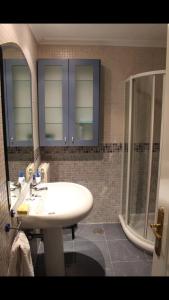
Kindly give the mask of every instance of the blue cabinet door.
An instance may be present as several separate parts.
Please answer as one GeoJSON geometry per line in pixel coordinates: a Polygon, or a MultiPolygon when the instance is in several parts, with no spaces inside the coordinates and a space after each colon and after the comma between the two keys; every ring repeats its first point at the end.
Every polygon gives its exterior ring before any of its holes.
{"type": "Polygon", "coordinates": [[[32,146],[33,144],[32,114],[32,108],[31,85],[31,76],[29,68],[25,59],[4,59],[4,83],[5,101],[6,125],[7,141],[7,145],[11,147],[18,146],[32,146]]]}
{"type": "Polygon", "coordinates": [[[39,109],[39,122],[40,144],[42,146],[68,146],[68,60],[64,59],[40,59],[38,62],[38,87],[39,109]]]}
{"type": "Polygon", "coordinates": [[[70,59],[69,62],[69,145],[73,146],[91,146],[98,145],[99,139],[99,88],[100,66],[100,60],[90,59],[70,59]]]}

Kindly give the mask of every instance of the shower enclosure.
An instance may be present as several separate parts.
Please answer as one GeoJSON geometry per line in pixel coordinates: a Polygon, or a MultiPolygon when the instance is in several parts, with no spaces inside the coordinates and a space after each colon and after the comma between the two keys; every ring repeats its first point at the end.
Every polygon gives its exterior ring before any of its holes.
{"type": "Polygon", "coordinates": [[[156,206],[156,200],[158,185],[159,151],[160,151],[161,119],[164,81],[165,77],[165,70],[158,70],[160,71],[155,71],[138,74],[130,77],[125,81],[125,111],[124,132],[123,155],[122,197],[122,208],[121,215],[119,215],[120,222],[125,232],[129,239],[139,246],[148,251],[153,252],[154,244],[154,237],[150,227],[150,223],[154,223],[156,206]]]}

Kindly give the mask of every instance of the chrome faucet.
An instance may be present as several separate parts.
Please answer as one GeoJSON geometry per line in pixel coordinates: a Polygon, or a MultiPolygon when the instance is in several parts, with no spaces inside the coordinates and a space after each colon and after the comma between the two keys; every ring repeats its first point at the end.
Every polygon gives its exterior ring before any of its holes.
{"type": "Polygon", "coordinates": [[[32,197],[32,190],[39,191],[43,190],[47,190],[49,188],[47,187],[38,187],[38,184],[36,184],[30,183],[30,194],[32,197]]]}
{"type": "Polygon", "coordinates": [[[20,189],[21,188],[21,184],[19,182],[14,184],[13,183],[13,187],[10,187],[10,191],[15,191],[16,189],[20,189]]]}
{"type": "Polygon", "coordinates": [[[32,197],[32,191],[33,189],[36,190],[36,186],[37,184],[30,183],[30,194],[32,197]]]}

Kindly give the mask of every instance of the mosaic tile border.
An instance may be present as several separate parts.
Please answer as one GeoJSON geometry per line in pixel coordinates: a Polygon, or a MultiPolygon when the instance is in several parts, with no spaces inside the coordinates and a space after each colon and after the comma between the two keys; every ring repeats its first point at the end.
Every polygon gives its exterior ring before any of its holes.
{"type": "MultiPolygon", "coordinates": [[[[148,143],[135,143],[134,146],[134,151],[137,152],[144,152],[149,150],[150,146],[150,144],[148,143]]],[[[160,143],[153,143],[153,152],[159,152],[160,150],[160,143]]],[[[128,152],[128,145],[126,142],[124,145],[124,151],[127,152],[128,152]]]]}
{"type": "MultiPolygon", "coordinates": [[[[122,143],[111,143],[107,144],[101,144],[98,146],[88,146],[60,147],[40,147],[40,152],[43,154],[69,153],[104,153],[121,152],[123,148],[122,145],[122,143]]],[[[134,146],[134,150],[137,152],[144,152],[148,150],[149,150],[149,143],[135,143],[134,146]]],[[[160,143],[154,143],[153,146],[153,152],[159,152],[160,148],[160,143]]],[[[126,142],[124,145],[124,150],[127,151],[128,151],[128,145],[126,142]]]]}
{"type": "Polygon", "coordinates": [[[8,152],[11,153],[17,153],[15,152],[20,153],[28,153],[33,152],[33,147],[31,146],[24,146],[26,147],[23,146],[21,147],[8,147],[8,152]]]}
{"type": "Polygon", "coordinates": [[[114,143],[110,144],[101,144],[98,146],[77,146],[71,147],[73,146],[67,147],[40,147],[42,153],[48,154],[65,153],[104,153],[121,152],[122,150],[122,144],[120,143],[114,143]]]}
{"type": "Polygon", "coordinates": [[[29,147],[29,146],[27,147],[8,147],[8,157],[9,161],[32,161],[34,160],[33,153],[33,147],[29,147]]]}
{"type": "Polygon", "coordinates": [[[34,152],[34,161],[35,163],[36,159],[37,161],[40,156],[40,147],[39,147],[35,149],[34,152]]]}
{"type": "Polygon", "coordinates": [[[8,147],[8,157],[9,161],[36,161],[40,156],[40,150],[39,146],[38,148],[34,150],[33,147],[29,147],[30,146],[26,147],[8,147]]]}
{"type": "MultiPolygon", "coordinates": [[[[108,143],[104,144],[100,144],[99,146],[81,146],[57,147],[53,146],[45,147],[39,147],[33,151],[33,147],[9,147],[8,150],[9,160],[22,160],[20,161],[29,160],[33,160],[35,161],[40,157],[41,153],[49,154],[64,153],[104,153],[121,152],[123,148],[121,143],[108,143]]],[[[135,143],[134,146],[134,150],[137,152],[143,152],[149,150],[149,143],[135,143]]],[[[153,146],[153,152],[159,152],[160,148],[160,143],[154,143],[153,146]]],[[[128,152],[128,145],[126,142],[124,145],[124,150],[128,152]]]]}

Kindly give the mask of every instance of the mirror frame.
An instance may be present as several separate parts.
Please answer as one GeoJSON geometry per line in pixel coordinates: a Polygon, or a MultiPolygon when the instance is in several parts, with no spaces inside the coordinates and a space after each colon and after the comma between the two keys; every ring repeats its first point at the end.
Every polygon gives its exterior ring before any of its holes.
{"type": "Polygon", "coordinates": [[[5,164],[6,182],[6,188],[7,194],[8,206],[9,212],[10,210],[9,193],[8,185],[9,179],[9,174],[8,157],[8,151],[7,142],[6,129],[5,111],[5,99],[4,82],[4,76],[3,59],[3,51],[1,45],[0,46],[0,78],[1,98],[2,116],[2,124],[3,138],[4,154],[5,164]]]}
{"type": "MultiPolygon", "coordinates": [[[[33,125],[33,115],[32,96],[32,76],[30,68],[23,52],[19,45],[13,42],[9,43],[6,43],[0,44],[0,79],[1,97],[2,117],[2,123],[3,139],[4,151],[4,155],[6,182],[6,189],[7,195],[8,207],[9,213],[11,210],[11,205],[9,197],[10,197],[9,192],[9,183],[10,179],[9,175],[9,171],[8,156],[9,158],[8,151],[8,144],[6,131],[7,129],[6,118],[5,95],[4,78],[4,74],[3,55],[3,46],[13,46],[19,49],[22,53],[27,63],[29,69],[31,80],[31,111],[32,117],[31,115],[32,121],[32,161],[29,162],[34,163],[34,144],[33,125]]],[[[19,199],[16,200],[16,201],[17,202],[19,199]]],[[[30,178],[29,181],[31,180],[30,178]]]]}

